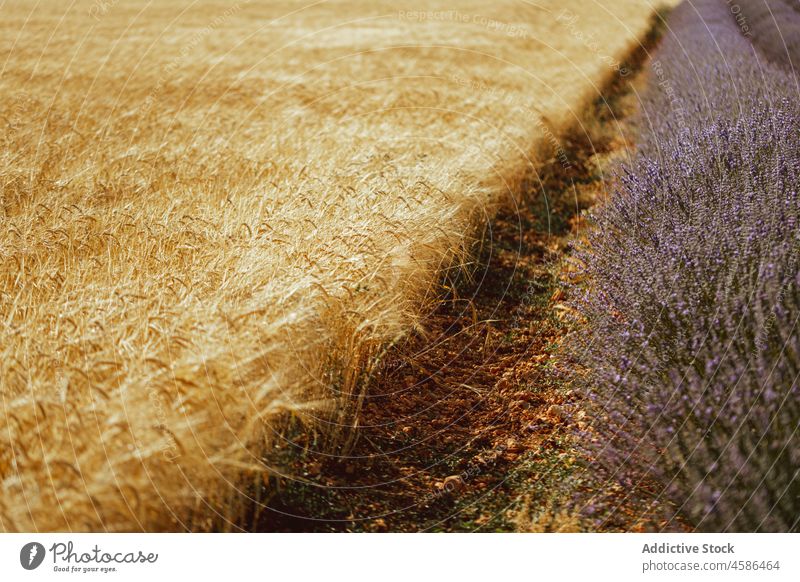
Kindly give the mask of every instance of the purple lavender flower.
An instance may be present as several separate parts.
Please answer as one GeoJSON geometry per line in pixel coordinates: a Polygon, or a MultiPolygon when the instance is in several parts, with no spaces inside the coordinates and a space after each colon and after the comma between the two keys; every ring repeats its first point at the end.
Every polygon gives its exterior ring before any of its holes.
{"type": "Polygon", "coordinates": [[[641,138],[638,157],[620,169],[613,197],[595,216],[597,228],[589,244],[578,253],[593,286],[576,303],[589,322],[590,333],[579,339],[577,357],[594,372],[585,386],[598,433],[603,436],[596,452],[603,469],[624,483],[646,480],[660,485],[656,495],[667,498],[697,529],[715,531],[797,531],[800,514],[800,235],[800,112],[797,80],[784,64],[762,58],[722,0],[697,0],[679,6],[670,16],[669,29],[656,57],[640,120],[641,138]]]}

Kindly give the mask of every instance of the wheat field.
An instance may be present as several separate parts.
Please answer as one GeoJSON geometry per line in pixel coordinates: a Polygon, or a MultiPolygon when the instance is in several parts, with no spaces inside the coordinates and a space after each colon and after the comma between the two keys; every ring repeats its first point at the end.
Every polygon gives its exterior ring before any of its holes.
{"type": "Polygon", "coordinates": [[[364,380],[384,350],[412,329],[424,330],[424,314],[440,293],[442,274],[467,262],[477,230],[501,204],[514,204],[523,178],[550,152],[554,132],[580,118],[581,109],[648,25],[653,6],[646,0],[457,1],[398,4],[381,1],[149,2],[142,0],[23,1],[0,6],[0,176],[2,207],[0,237],[0,528],[7,531],[171,531],[236,528],[238,513],[250,494],[274,473],[269,451],[283,442],[287,419],[299,419],[311,431],[330,437],[354,421],[364,380]]]}

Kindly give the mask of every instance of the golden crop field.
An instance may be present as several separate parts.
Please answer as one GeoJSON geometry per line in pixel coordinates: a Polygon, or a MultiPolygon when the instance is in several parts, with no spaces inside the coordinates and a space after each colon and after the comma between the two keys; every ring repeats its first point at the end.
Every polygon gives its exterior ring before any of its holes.
{"type": "Polygon", "coordinates": [[[518,195],[522,178],[536,168],[554,132],[579,119],[582,108],[647,26],[653,7],[648,0],[433,1],[398,4],[384,1],[158,2],[139,0],[24,1],[0,6],[0,178],[2,207],[0,237],[0,526],[3,530],[152,531],[232,527],[249,491],[270,475],[269,453],[290,416],[326,436],[352,421],[365,375],[385,348],[414,328],[424,328],[423,312],[437,299],[442,273],[466,261],[478,226],[518,195]]]}

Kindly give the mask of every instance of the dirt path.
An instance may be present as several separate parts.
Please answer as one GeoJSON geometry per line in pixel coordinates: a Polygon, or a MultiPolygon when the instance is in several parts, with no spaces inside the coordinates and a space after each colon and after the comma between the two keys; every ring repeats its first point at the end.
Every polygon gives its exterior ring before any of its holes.
{"type": "MultiPolygon", "coordinates": [[[[479,264],[470,278],[452,282],[450,294],[426,323],[426,337],[412,338],[396,349],[366,397],[355,447],[346,455],[326,458],[310,454],[295,461],[291,471],[305,480],[286,483],[250,526],[261,531],[482,531],[578,529],[631,530],[651,527],[641,506],[627,498],[623,507],[588,524],[572,510],[587,503],[585,491],[603,486],[603,501],[607,506],[624,493],[605,483],[593,483],[587,457],[572,436],[571,423],[582,423],[579,398],[569,387],[568,364],[558,350],[574,323],[559,283],[568,268],[569,242],[580,233],[580,212],[606,194],[603,169],[610,160],[628,152],[629,138],[620,122],[635,110],[635,96],[630,79],[615,77],[604,90],[605,100],[598,100],[587,124],[570,132],[561,141],[565,156],[550,161],[529,184],[524,206],[498,216],[487,228],[479,264]]],[[[628,63],[633,70],[640,68],[647,52],[640,48],[628,63]]]]}

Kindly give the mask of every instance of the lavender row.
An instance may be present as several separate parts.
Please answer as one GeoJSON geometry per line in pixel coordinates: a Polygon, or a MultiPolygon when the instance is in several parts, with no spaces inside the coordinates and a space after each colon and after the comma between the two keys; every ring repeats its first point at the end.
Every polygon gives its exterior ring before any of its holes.
{"type": "Polygon", "coordinates": [[[786,66],[795,71],[800,70],[800,0],[750,0],[741,2],[741,7],[732,0],[726,1],[741,31],[768,60],[786,66]]]}
{"type": "Polygon", "coordinates": [[[697,529],[713,531],[797,531],[800,514],[800,321],[800,111],[795,80],[784,68],[759,58],[723,0],[694,0],[678,7],[670,16],[669,29],[653,63],[652,79],[642,107],[640,152],[634,162],[622,167],[615,194],[596,216],[597,231],[578,253],[592,286],[582,290],[576,306],[585,315],[590,332],[581,339],[576,356],[593,372],[585,385],[594,422],[586,438],[598,443],[596,453],[604,471],[629,486],[654,482],[656,499],[670,501],[674,513],[697,529]]]}

